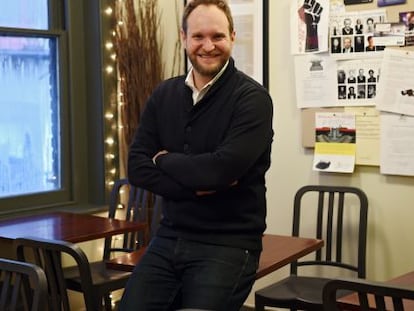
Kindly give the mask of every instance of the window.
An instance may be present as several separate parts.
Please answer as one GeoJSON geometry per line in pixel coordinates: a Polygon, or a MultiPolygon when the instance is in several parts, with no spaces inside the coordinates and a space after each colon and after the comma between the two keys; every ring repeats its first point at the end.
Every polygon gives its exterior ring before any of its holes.
{"type": "Polygon", "coordinates": [[[45,208],[51,206],[101,204],[104,200],[103,143],[100,135],[103,126],[102,117],[102,90],[99,86],[101,77],[99,64],[100,58],[100,30],[100,3],[87,4],[82,0],[7,0],[2,2],[0,13],[0,118],[0,214],[16,213],[23,210],[45,208]],[[94,87],[89,87],[90,83],[94,83],[94,87]]]}

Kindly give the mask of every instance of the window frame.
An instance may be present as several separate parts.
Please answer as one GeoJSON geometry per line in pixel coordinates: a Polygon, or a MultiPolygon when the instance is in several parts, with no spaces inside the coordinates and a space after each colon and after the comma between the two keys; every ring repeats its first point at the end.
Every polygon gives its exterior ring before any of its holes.
{"type": "Polygon", "coordinates": [[[58,65],[59,108],[61,132],[61,189],[42,193],[9,197],[0,199],[0,218],[30,212],[44,212],[54,209],[68,209],[79,211],[101,210],[108,200],[105,185],[104,148],[103,129],[104,125],[103,114],[104,93],[102,67],[102,38],[101,34],[102,24],[101,12],[106,0],[91,1],[77,0],[49,0],[49,30],[43,30],[0,27],[0,33],[16,36],[20,35],[50,38],[56,38],[58,65]]]}

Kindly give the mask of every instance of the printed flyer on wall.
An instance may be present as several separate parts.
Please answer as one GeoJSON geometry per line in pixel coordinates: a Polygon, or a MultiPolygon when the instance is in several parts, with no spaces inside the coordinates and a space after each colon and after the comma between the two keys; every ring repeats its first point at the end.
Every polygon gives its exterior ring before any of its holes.
{"type": "Polygon", "coordinates": [[[354,171],[356,150],[356,138],[355,115],[354,113],[339,113],[322,112],[318,113],[315,113],[315,145],[313,170],[317,171],[351,173],[354,171]]]}

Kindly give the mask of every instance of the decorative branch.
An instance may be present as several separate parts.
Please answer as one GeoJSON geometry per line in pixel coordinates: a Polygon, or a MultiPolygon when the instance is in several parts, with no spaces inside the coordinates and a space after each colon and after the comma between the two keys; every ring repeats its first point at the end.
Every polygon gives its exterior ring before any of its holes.
{"type": "Polygon", "coordinates": [[[123,163],[126,168],[127,161],[126,157],[128,148],[132,140],[139,123],[143,107],[156,85],[160,83],[163,78],[162,47],[162,37],[160,33],[160,16],[157,10],[158,5],[158,0],[126,0],[122,1],[118,0],[116,3],[116,18],[118,22],[115,37],[115,45],[117,57],[120,97],[121,104],[120,109],[120,120],[122,127],[122,132],[120,146],[123,157],[123,163]],[[138,3],[136,9],[134,2],[138,3]]]}

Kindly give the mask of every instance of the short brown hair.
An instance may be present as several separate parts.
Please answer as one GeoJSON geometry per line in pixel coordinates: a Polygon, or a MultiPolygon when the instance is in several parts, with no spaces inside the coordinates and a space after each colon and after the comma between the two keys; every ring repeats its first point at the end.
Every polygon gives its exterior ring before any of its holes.
{"type": "Polygon", "coordinates": [[[234,24],[230,8],[226,1],[224,0],[189,0],[184,10],[184,11],[182,19],[182,28],[185,34],[186,32],[187,34],[187,27],[188,29],[187,21],[189,16],[193,11],[194,9],[200,5],[214,5],[224,12],[226,16],[229,23],[229,34],[233,33],[234,29],[234,24]]]}

